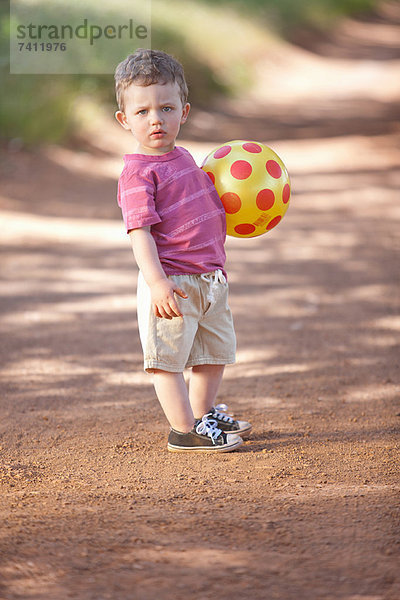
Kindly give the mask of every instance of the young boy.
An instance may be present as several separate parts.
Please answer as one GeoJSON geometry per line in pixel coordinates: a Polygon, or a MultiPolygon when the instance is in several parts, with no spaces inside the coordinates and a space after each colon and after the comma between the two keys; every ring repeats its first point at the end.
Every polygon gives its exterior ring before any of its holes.
{"type": "Polygon", "coordinates": [[[210,179],[196,164],[187,150],[174,145],[181,125],[188,119],[190,105],[187,101],[188,92],[182,66],[165,52],[139,49],[118,65],[115,75],[118,110],[115,115],[119,123],[134,135],[137,153],[124,155],[124,167],[118,183],[118,201],[139,269],[137,300],[139,333],[144,353],[144,369],[153,374],[156,393],[171,428],[167,448],[172,451],[232,451],[242,443],[241,435],[249,433],[251,425],[244,421],[237,421],[215,409],[214,405],[225,364],[235,362],[235,336],[231,313],[227,302],[228,290],[224,269],[226,224],[224,208],[210,179]],[[182,374],[186,367],[192,367],[189,390],[182,374]]]}

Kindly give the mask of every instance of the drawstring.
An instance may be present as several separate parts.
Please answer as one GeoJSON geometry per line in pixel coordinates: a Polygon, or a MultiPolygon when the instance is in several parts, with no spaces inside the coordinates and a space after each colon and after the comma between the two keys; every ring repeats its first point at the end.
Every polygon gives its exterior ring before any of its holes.
{"type": "Polygon", "coordinates": [[[224,275],[220,269],[218,269],[211,273],[205,273],[201,274],[201,279],[211,284],[207,296],[207,300],[211,303],[215,303],[215,292],[218,287],[219,283],[223,284],[226,283],[226,279],[224,275]]]}

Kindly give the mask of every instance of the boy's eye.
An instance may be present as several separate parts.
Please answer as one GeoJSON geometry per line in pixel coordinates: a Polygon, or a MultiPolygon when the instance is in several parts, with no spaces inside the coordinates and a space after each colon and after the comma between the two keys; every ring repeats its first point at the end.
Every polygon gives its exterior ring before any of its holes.
{"type": "Polygon", "coordinates": [[[138,111],[137,114],[142,115],[146,114],[147,110],[146,109],[142,109],[138,111]]]}
{"type": "Polygon", "coordinates": [[[170,112],[172,109],[173,108],[169,106],[165,106],[164,108],[163,106],[163,111],[166,112],[170,112]]]}

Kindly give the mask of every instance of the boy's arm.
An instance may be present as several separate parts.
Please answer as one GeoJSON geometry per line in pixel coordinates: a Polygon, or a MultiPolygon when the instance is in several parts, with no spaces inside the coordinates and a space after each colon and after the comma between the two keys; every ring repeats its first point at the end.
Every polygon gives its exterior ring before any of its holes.
{"type": "Polygon", "coordinates": [[[137,264],[143,275],[146,282],[150,287],[153,310],[156,317],[171,319],[174,317],[181,317],[182,315],[174,296],[174,292],[182,298],[187,298],[186,293],[175,284],[175,282],[167,278],[160,262],[155,241],[150,231],[150,227],[144,227],[129,231],[133,251],[137,264]]]}

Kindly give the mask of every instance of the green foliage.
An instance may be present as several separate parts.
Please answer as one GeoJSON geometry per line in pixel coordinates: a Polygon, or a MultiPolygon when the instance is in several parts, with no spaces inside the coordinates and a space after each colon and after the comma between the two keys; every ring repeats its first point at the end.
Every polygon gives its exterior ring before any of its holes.
{"type": "MultiPolygon", "coordinates": [[[[60,142],[68,138],[71,132],[72,112],[75,99],[81,94],[90,93],[94,95],[98,94],[98,98],[104,97],[103,84],[95,79],[85,81],[81,77],[44,75],[11,75],[3,71],[0,76],[0,86],[7,92],[2,95],[0,103],[0,129],[4,138],[20,138],[27,146],[39,142],[60,142]]],[[[113,85],[112,76],[110,76],[109,87],[113,85]]]]}

